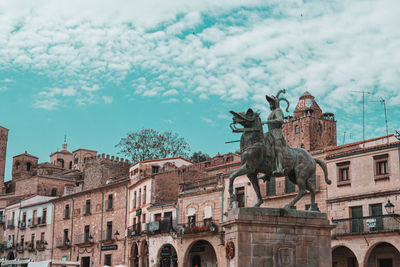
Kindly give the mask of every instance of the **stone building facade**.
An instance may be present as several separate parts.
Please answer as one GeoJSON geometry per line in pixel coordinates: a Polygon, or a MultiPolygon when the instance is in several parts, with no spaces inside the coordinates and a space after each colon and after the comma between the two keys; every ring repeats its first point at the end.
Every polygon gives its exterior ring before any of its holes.
{"type": "Polygon", "coordinates": [[[17,258],[20,260],[25,260],[42,261],[50,258],[50,250],[48,245],[52,238],[52,205],[49,201],[55,197],[33,196],[23,200],[19,203],[10,206],[10,209],[7,213],[7,219],[6,229],[4,233],[4,240],[8,240],[5,246],[6,250],[3,253],[3,258],[10,259],[17,258]],[[13,212],[15,216],[13,221],[13,212]],[[18,209],[14,208],[18,205],[18,209]]]}
{"type": "Polygon", "coordinates": [[[400,243],[398,234],[400,230],[400,219],[399,214],[400,200],[398,196],[400,192],[400,142],[391,135],[337,147],[326,150],[326,160],[333,184],[328,187],[327,203],[329,216],[336,227],[332,232],[333,267],[344,266],[376,267],[383,266],[400,266],[400,243]],[[393,203],[393,210],[384,207],[389,206],[393,203]]]}
{"type": "Polygon", "coordinates": [[[237,154],[231,153],[226,155],[219,155],[205,162],[180,167],[174,170],[168,170],[154,174],[149,177],[138,181],[131,186],[130,190],[133,197],[131,207],[135,207],[135,192],[145,187],[151,188],[152,192],[147,191],[146,195],[151,194],[144,206],[140,206],[135,209],[130,209],[133,223],[140,221],[140,228],[132,226],[128,228],[129,248],[129,266],[192,266],[192,262],[200,266],[215,266],[224,262],[223,258],[216,255],[223,255],[224,247],[221,243],[221,229],[223,198],[223,180],[221,175],[238,167],[240,158],[237,154]],[[149,181],[153,179],[153,186],[149,181]]]}
{"type": "Polygon", "coordinates": [[[55,217],[53,226],[55,233],[51,246],[53,250],[51,260],[64,260],[78,262],[81,267],[100,266],[106,265],[113,266],[120,264],[127,265],[127,255],[125,230],[127,227],[127,198],[129,179],[123,179],[106,185],[102,185],[96,188],[86,190],[61,197],[53,200],[55,217]]]}

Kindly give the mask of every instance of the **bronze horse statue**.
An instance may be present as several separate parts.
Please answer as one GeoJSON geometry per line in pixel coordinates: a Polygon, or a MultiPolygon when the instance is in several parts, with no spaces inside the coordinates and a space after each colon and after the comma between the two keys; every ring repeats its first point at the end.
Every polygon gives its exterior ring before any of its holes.
{"type": "MultiPolygon", "coordinates": [[[[229,178],[229,187],[230,201],[231,205],[236,200],[236,196],[233,192],[233,183],[236,177],[246,174],[252,185],[256,193],[258,200],[254,206],[259,207],[263,202],[260,191],[258,180],[269,181],[273,174],[274,156],[271,141],[263,131],[263,124],[258,113],[248,108],[247,112],[242,112],[238,113],[230,111],[233,116],[233,122],[230,126],[233,132],[238,132],[242,133],[240,142],[241,162],[241,167],[233,172],[229,178]],[[242,128],[236,128],[237,123],[244,127],[242,128]],[[258,173],[262,173],[265,175],[259,178],[258,173]]],[[[283,176],[286,176],[292,182],[298,185],[298,193],[294,199],[283,208],[292,208],[298,200],[302,198],[306,193],[306,189],[310,192],[311,202],[309,210],[314,211],[318,210],[315,201],[315,190],[314,186],[310,181],[311,178],[315,178],[316,163],[323,169],[325,181],[328,185],[332,183],[328,178],[328,173],[326,165],[322,160],[314,158],[305,149],[299,148],[295,148],[285,145],[283,152],[283,163],[284,171],[283,176]]]]}

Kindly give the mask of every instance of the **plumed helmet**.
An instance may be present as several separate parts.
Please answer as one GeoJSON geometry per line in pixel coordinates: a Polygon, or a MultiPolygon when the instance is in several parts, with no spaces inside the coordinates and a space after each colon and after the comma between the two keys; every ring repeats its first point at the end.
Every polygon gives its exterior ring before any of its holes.
{"type": "Polygon", "coordinates": [[[280,101],[285,101],[288,105],[286,109],[286,112],[289,112],[289,108],[290,104],[288,100],[286,98],[282,97],[281,98],[279,97],[281,93],[285,94],[286,92],[286,90],[284,89],[280,90],[279,90],[276,96],[270,96],[266,95],[266,100],[270,103],[274,103],[276,108],[279,108],[280,106],[280,101]]]}

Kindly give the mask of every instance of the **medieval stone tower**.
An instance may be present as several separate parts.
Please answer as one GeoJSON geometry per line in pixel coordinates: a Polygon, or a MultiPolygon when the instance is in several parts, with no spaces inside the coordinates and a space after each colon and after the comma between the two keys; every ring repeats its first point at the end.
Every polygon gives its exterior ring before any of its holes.
{"type": "Polygon", "coordinates": [[[322,149],[329,146],[337,146],[336,123],[333,113],[322,113],[322,111],[315,99],[309,92],[305,92],[299,99],[299,101],[295,109],[293,116],[289,116],[285,118],[285,122],[283,125],[283,134],[286,138],[287,144],[294,147],[301,147],[309,151],[314,151],[322,149]]]}
{"type": "Polygon", "coordinates": [[[9,130],[1,126],[0,127],[0,186],[1,188],[4,182],[5,174],[6,152],[8,136],[8,132],[9,130]]]}

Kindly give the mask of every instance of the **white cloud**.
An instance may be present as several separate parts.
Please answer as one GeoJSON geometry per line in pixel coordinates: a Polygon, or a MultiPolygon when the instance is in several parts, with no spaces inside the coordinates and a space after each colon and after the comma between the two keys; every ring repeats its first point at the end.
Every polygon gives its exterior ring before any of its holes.
{"type": "Polygon", "coordinates": [[[113,101],[113,97],[111,96],[104,96],[102,97],[105,104],[111,104],[113,101]]]}
{"type": "Polygon", "coordinates": [[[59,105],[59,101],[57,99],[53,98],[49,99],[38,99],[33,103],[33,107],[41,109],[52,110],[57,106],[59,105]]]}
{"type": "Polygon", "coordinates": [[[2,80],[1,79],[0,83],[14,83],[15,81],[15,80],[7,78],[6,78],[2,80]]]}
{"type": "Polygon", "coordinates": [[[187,97],[185,97],[184,99],[183,97],[183,102],[191,104],[193,104],[193,100],[187,97]]]}
{"type": "Polygon", "coordinates": [[[75,97],[78,104],[96,103],[100,89],[106,91],[98,85],[108,82],[118,85],[125,81],[132,86],[132,93],[146,97],[172,96],[179,95],[183,102],[190,103],[197,97],[203,101],[216,97],[227,103],[252,100],[259,105],[265,105],[264,93],[288,88],[288,97],[294,101],[307,89],[317,97],[321,106],[333,112],[343,110],[344,104],[355,100],[350,90],[373,90],[375,95],[385,97],[393,108],[400,102],[398,95],[400,54],[396,52],[400,46],[400,21],[398,17],[400,5],[396,0],[380,1],[339,1],[327,2],[317,1],[273,2],[231,0],[211,1],[127,1],[117,0],[113,2],[82,1],[44,1],[34,2],[17,0],[9,3],[0,2],[0,37],[0,63],[4,69],[20,68],[54,77],[65,83],[59,85],[61,91],[46,91],[38,94],[38,101],[50,100],[53,108],[65,101],[66,97],[75,97]],[[64,89],[75,88],[69,92],[64,89]],[[209,19],[205,22],[205,13],[209,19]]]}
{"type": "Polygon", "coordinates": [[[213,125],[215,125],[214,121],[212,119],[202,116],[200,117],[201,119],[202,120],[208,124],[213,125]]]}
{"type": "Polygon", "coordinates": [[[171,89],[163,93],[163,96],[170,96],[177,95],[179,94],[177,90],[175,89],[171,89]]]}
{"type": "Polygon", "coordinates": [[[3,92],[8,90],[8,87],[6,86],[0,86],[0,92],[2,92],[3,90],[3,92]]]}

